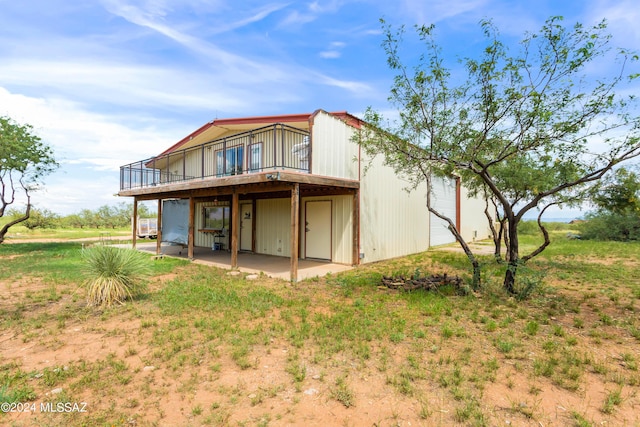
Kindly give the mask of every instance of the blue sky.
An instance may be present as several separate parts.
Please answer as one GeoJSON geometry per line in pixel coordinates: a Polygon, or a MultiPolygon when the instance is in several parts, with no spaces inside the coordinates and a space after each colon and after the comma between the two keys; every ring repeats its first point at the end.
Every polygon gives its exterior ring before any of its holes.
{"type": "MultiPolygon", "coordinates": [[[[63,215],[129,200],[118,198],[118,166],[157,154],[211,119],[261,115],[311,112],[319,108],[330,111],[345,110],[358,116],[369,106],[393,114],[386,101],[393,79],[381,47],[382,35],[379,18],[393,25],[436,24],[438,37],[445,52],[453,56],[470,53],[481,38],[477,22],[490,17],[505,36],[518,40],[525,30],[536,31],[550,15],[562,15],[568,24],[579,22],[589,25],[606,18],[616,46],[635,47],[640,46],[640,13],[634,0],[542,0],[538,1],[494,0],[344,0],[275,2],[246,0],[88,0],[81,2],[62,0],[0,0],[0,115],[7,115],[19,122],[32,124],[42,139],[53,147],[62,167],[47,179],[45,187],[33,195],[35,205],[63,215]]],[[[576,213],[561,212],[553,216],[572,216],[576,213]]]]}

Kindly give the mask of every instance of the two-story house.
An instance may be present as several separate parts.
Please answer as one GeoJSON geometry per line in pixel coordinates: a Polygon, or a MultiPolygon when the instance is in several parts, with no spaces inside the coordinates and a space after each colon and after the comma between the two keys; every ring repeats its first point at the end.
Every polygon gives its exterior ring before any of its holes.
{"type": "MultiPolygon", "coordinates": [[[[367,159],[352,137],[365,123],[344,111],[331,113],[319,110],[310,114],[218,119],[209,122],[155,157],[122,166],[120,172],[120,196],[134,197],[134,216],[139,201],[157,200],[160,225],[158,251],[161,241],[185,244],[192,259],[195,246],[231,251],[231,268],[238,268],[238,252],[290,257],[290,279],[297,280],[299,259],[312,259],[352,265],[377,261],[424,251],[431,246],[454,242],[443,221],[430,215],[426,207],[426,185],[410,192],[406,192],[407,183],[379,159],[367,159]]],[[[457,179],[433,179],[432,199],[436,207],[453,219],[465,240],[487,237],[488,229],[483,200],[468,197],[457,179]]]]}

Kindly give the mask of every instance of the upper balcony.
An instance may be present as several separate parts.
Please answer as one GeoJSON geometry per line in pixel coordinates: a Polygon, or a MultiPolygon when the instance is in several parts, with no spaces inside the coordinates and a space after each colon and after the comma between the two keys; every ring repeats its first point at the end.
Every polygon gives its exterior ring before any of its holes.
{"type": "Polygon", "coordinates": [[[270,170],[285,170],[309,173],[310,160],[309,131],[278,123],[271,125],[236,134],[129,164],[120,167],[120,190],[130,190],[201,179],[255,173],[270,170]]]}

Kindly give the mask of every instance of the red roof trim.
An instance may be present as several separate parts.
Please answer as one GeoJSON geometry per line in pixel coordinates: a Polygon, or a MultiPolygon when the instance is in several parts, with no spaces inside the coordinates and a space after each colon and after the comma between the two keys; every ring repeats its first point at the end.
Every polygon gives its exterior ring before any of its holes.
{"type": "Polygon", "coordinates": [[[342,120],[347,124],[356,128],[360,129],[362,125],[364,122],[360,119],[350,114],[346,111],[342,111],[338,112],[335,112],[327,113],[341,119],[342,120]]]}
{"type": "MultiPolygon", "coordinates": [[[[161,153],[160,156],[170,153],[178,149],[183,145],[198,135],[204,132],[214,126],[223,126],[249,124],[276,123],[285,123],[307,121],[311,121],[314,116],[319,112],[324,110],[318,110],[313,113],[309,113],[282,115],[260,116],[238,118],[222,119],[216,119],[202,126],[173,145],[161,153]]],[[[360,128],[363,122],[356,117],[351,115],[345,111],[327,113],[344,121],[353,127],[360,128]]]]}
{"type": "Polygon", "coordinates": [[[219,126],[239,124],[248,124],[271,123],[282,123],[293,122],[308,121],[311,115],[310,113],[305,113],[301,114],[281,115],[247,117],[243,118],[219,119],[214,120],[213,124],[219,126]]]}

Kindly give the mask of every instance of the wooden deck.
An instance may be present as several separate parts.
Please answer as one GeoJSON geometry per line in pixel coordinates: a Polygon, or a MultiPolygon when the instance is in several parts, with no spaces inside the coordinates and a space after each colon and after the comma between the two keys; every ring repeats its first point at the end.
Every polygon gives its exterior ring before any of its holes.
{"type": "Polygon", "coordinates": [[[289,192],[294,184],[300,184],[305,192],[311,191],[324,192],[352,189],[359,189],[360,183],[355,180],[313,175],[299,172],[277,171],[222,177],[210,177],[146,187],[121,190],[117,195],[127,197],[136,197],[139,201],[171,198],[205,197],[227,195],[232,194],[233,187],[243,194],[260,193],[289,192]]]}

